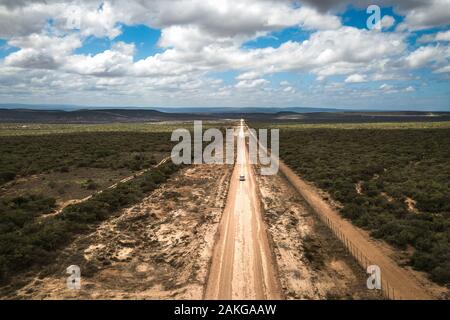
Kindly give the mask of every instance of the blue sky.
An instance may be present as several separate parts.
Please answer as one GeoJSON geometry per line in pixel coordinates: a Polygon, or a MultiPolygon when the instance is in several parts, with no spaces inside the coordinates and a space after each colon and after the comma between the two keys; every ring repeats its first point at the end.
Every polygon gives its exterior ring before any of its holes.
{"type": "Polygon", "coordinates": [[[369,30],[365,1],[301,1],[249,0],[244,4],[236,0],[154,1],[150,4],[139,1],[80,1],[75,5],[56,0],[38,4],[28,1],[8,5],[0,4],[0,103],[75,104],[89,106],[121,106],[154,107],[174,106],[309,107],[398,110],[450,110],[450,0],[417,1],[417,6],[405,1],[382,1],[380,29],[369,30]]]}
{"type": "Polygon", "coordinates": [[[120,24],[121,34],[114,39],[110,39],[107,37],[98,38],[94,36],[90,36],[84,41],[83,45],[75,50],[76,54],[95,55],[111,48],[114,43],[121,42],[136,45],[136,51],[134,55],[134,60],[140,60],[164,51],[164,50],[157,45],[159,39],[161,35],[161,31],[157,29],[154,29],[145,25],[130,25],[120,24]]]}

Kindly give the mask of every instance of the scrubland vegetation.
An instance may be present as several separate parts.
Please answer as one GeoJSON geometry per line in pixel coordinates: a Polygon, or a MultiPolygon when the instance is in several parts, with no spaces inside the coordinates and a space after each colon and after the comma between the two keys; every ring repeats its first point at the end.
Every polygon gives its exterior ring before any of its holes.
{"type": "Polygon", "coordinates": [[[70,242],[76,235],[87,231],[97,223],[113,215],[123,208],[139,201],[146,195],[168,179],[179,167],[174,165],[170,162],[149,171],[143,175],[125,183],[120,183],[116,188],[107,190],[84,202],[66,207],[61,214],[47,217],[40,216],[51,211],[54,205],[54,199],[37,196],[22,197],[10,199],[1,199],[0,207],[0,281],[6,281],[16,273],[27,270],[36,265],[44,265],[52,261],[52,257],[56,255],[59,249],[70,242]]]}
{"type": "Polygon", "coordinates": [[[450,284],[450,126],[446,124],[401,124],[400,129],[395,129],[395,124],[377,124],[375,129],[369,125],[320,125],[316,126],[290,125],[282,128],[280,135],[280,155],[285,162],[303,177],[330,193],[332,198],[342,204],[341,214],[356,225],[369,231],[373,237],[385,240],[392,245],[409,253],[409,264],[415,269],[428,272],[433,281],[443,284],[450,284]]]}
{"type": "Polygon", "coordinates": [[[0,136],[0,185],[13,180],[17,177],[52,172],[68,172],[75,168],[106,168],[114,170],[124,168],[134,172],[155,164],[162,154],[168,155],[171,149],[170,133],[158,132],[145,133],[131,132],[85,132],[83,133],[53,134],[26,136],[0,136]]]}
{"type": "Polygon", "coordinates": [[[92,194],[100,190],[100,185],[89,177],[80,177],[80,168],[90,168],[89,172],[104,173],[129,172],[129,174],[152,167],[164,157],[168,156],[172,147],[169,127],[162,125],[143,126],[134,133],[131,125],[96,125],[92,126],[36,125],[24,127],[16,125],[3,125],[0,129],[0,227],[0,282],[8,281],[15,273],[29,270],[34,266],[44,265],[52,261],[58,250],[69,243],[76,235],[87,231],[101,221],[113,215],[123,208],[139,201],[171,176],[179,168],[171,163],[167,163],[125,183],[119,183],[116,188],[103,191],[86,201],[68,206],[59,215],[51,215],[57,207],[57,199],[44,192],[57,187],[53,179],[56,175],[65,174],[65,183],[79,184],[81,188],[92,194]],[[38,175],[42,178],[33,185],[32,191],[10,192],[20,179],[23,184],[31,183],[31,177],[38,175]]]}

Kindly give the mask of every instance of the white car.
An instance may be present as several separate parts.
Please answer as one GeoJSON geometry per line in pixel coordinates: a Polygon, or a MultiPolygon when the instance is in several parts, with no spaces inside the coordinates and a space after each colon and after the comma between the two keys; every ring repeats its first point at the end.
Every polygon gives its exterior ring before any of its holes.
{"type": "Polygon", "coordinates": [[[245,181],[245,175],[240,175],[240,179],[238,180],[242,181],[245,181]]]}

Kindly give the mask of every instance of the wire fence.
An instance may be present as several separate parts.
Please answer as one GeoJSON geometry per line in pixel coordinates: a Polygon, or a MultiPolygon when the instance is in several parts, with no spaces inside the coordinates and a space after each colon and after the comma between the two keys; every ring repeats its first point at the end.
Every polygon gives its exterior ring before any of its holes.
{"type": "MultiPolygon", "coordinates": [[[[365,271],[369,265],[376,265],[376,262],[372,261],[341,231],[339,226],[332,221],[329,217],[319,214],[319,215],[322,220],[342,243],[348,251],[356,260],[365,271]]],[[[382,272],[381,274],[381,291],[384,298],[392,300],[400,299],[400,297],[391,284],[387,281],[383,279],[382,272]]]]}

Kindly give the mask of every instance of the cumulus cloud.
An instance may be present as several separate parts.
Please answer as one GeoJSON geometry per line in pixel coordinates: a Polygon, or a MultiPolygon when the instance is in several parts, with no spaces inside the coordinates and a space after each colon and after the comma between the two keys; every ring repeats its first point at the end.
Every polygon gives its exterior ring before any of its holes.
{"type": "Polygon", "coordinates": [[[364,75],[357,74],[353,74],[349,76],[345,79],[346,84],[347,83],[358,83],[367,82],[366,76],[364,75]]]}
{"type": "Polygon", "coordinates": [[[283,92],[290,93],[294,93],[296,92],[295,88],[291,86],[288,86],[284,88],[283,91],[283,92]]]}
{"type": "Polygon", "coordinates": [[[270,82],[265,79],[256,79],[252,80],[243,80],[238,82],[235,87],[238,88],[251,88],[260,87],[269,83],[270,82]]]}
{"type": "Polygon", "coordinates": [[[450,5],[448,0],[429,0],[426,4],[422,4],[407,11],[403,27],[413,30],[418,30],[430,28],[438,26],[443,26],[450,25],[450,14],[449,5],[450,5]]]}
{"type": "Polygon", "coordinates": [[[440,32],[439,32],[436,34],[435,41],[448,41],[446,42],[450,41],[450,30],[446,30],[448,31],[440,32]]]}
{"type": "Polygon", "coordinates": [[[133,44],[127,44],[122,42],[118,42],[109,50],[107,50],[94,56],[75,55],[68,57],[67,61],[64,67],[65,70],[76,73],[81,74],[101,76],[125,76],[133,63],[133,56],[135,48],[133,44]]]}
{"type": "Polygon", "coordinates": [[[385,93],[393,93],[395,91],[394,86],[384,83],[385,84],[383,84],[378,88],[385,93]]]}
{"type": "Polygon", "coordinates": [[[392,27],[395,23],[395,18],[391,16],[387,15],[384,15],[381,20],[381,25],[382,29],[388,29],[392,27]]]}
{"type": "Polygon", "coordinates": [[[63,37],[53,37],[48,35],[38,34],[32,34],[28,36],[13,38],[7,42],[9,46],[21,48],[19,51],[13,53],[6,57],[5,62],[6,65],[24,68],[47,69],[55,69],[62,65],[66,56],[70,54],[75,49],[81,46],[81,41],[76,35],[72,35],[63,37]]]}
{"type": "Polygon", "coordinates": [[[250,71],[241,74],[236,77],[236,80],[253,80],[258,78],[262,75],[259,73],[254,71],[250,71]]]}
{"type": "Polygon", "coordinates": [[[232,37],[242,35],[252,36],[262,31],[268,31],[294,25],[298,25],[313,29],[322,29],[337,28],[341,25],[339,19],[335,16],[327,14],[321,14],[312,8],[304,7],[293,7],[289,1],[263,0],[249,0],[245,1],[233,0],[200,0],[184,1],[177,0],[173,1],[156,1],[149,5],[158,13],[153,20],[155,25],[161,27],[176,26],[189,26],[193,24],[217,37],[232,37]]]}
{"type": "Polygon", "coordinates": [[[13,6],[12,3],[6,2],[8,3],[0,3],[0,38],[9,38],[15,36],[25,36],[34,33],[40,32],[46,24],[46,20],[52,15],[48,7],[41,3],[31,4],[25,7],[21,7],[26,3],[18,3],[17,6],[13,6]]]}
{"type": "Polygon", "coordinates": [[[449,65],[442,67],[434,71],[436,73],[450,73],[450,65],[449,65]]]}
{"type": "Polygon", "coordinates": [[[445,26],[450,24],[450,19],[449,0],[380,0],[375,3],[371,0],[303,0],[302,2],[307,3],[322,12],[336,11],[338,12],[344,10],[349,4],[362,8],[367,8],[369,5],[376,4],[383,7],[386,6],[393,6],[395,11],[400,14],[405,16],[405,20],[401,27],[404,28],[414,30],[424,29],[439,26],[445,26]]]}
{"type": "Polygon", "coordinates": [[[450,57],[450,47],[438,46],[428,46],[424,47],[421,47],[409,54],[405,59],[406,62],[409,68],[420,68],[425,66],[430,63],[435,62],[445,64],[447,63],[447,58],[450,57]]]}
{"type": "Polygon", "coordinates": [[[422,43],[433,42],[450,42],[450,30],[446,30],[448,31],[444,31],[433,34],[428,34],[421,36],[418,40],[418,42],[422,43]]]}

